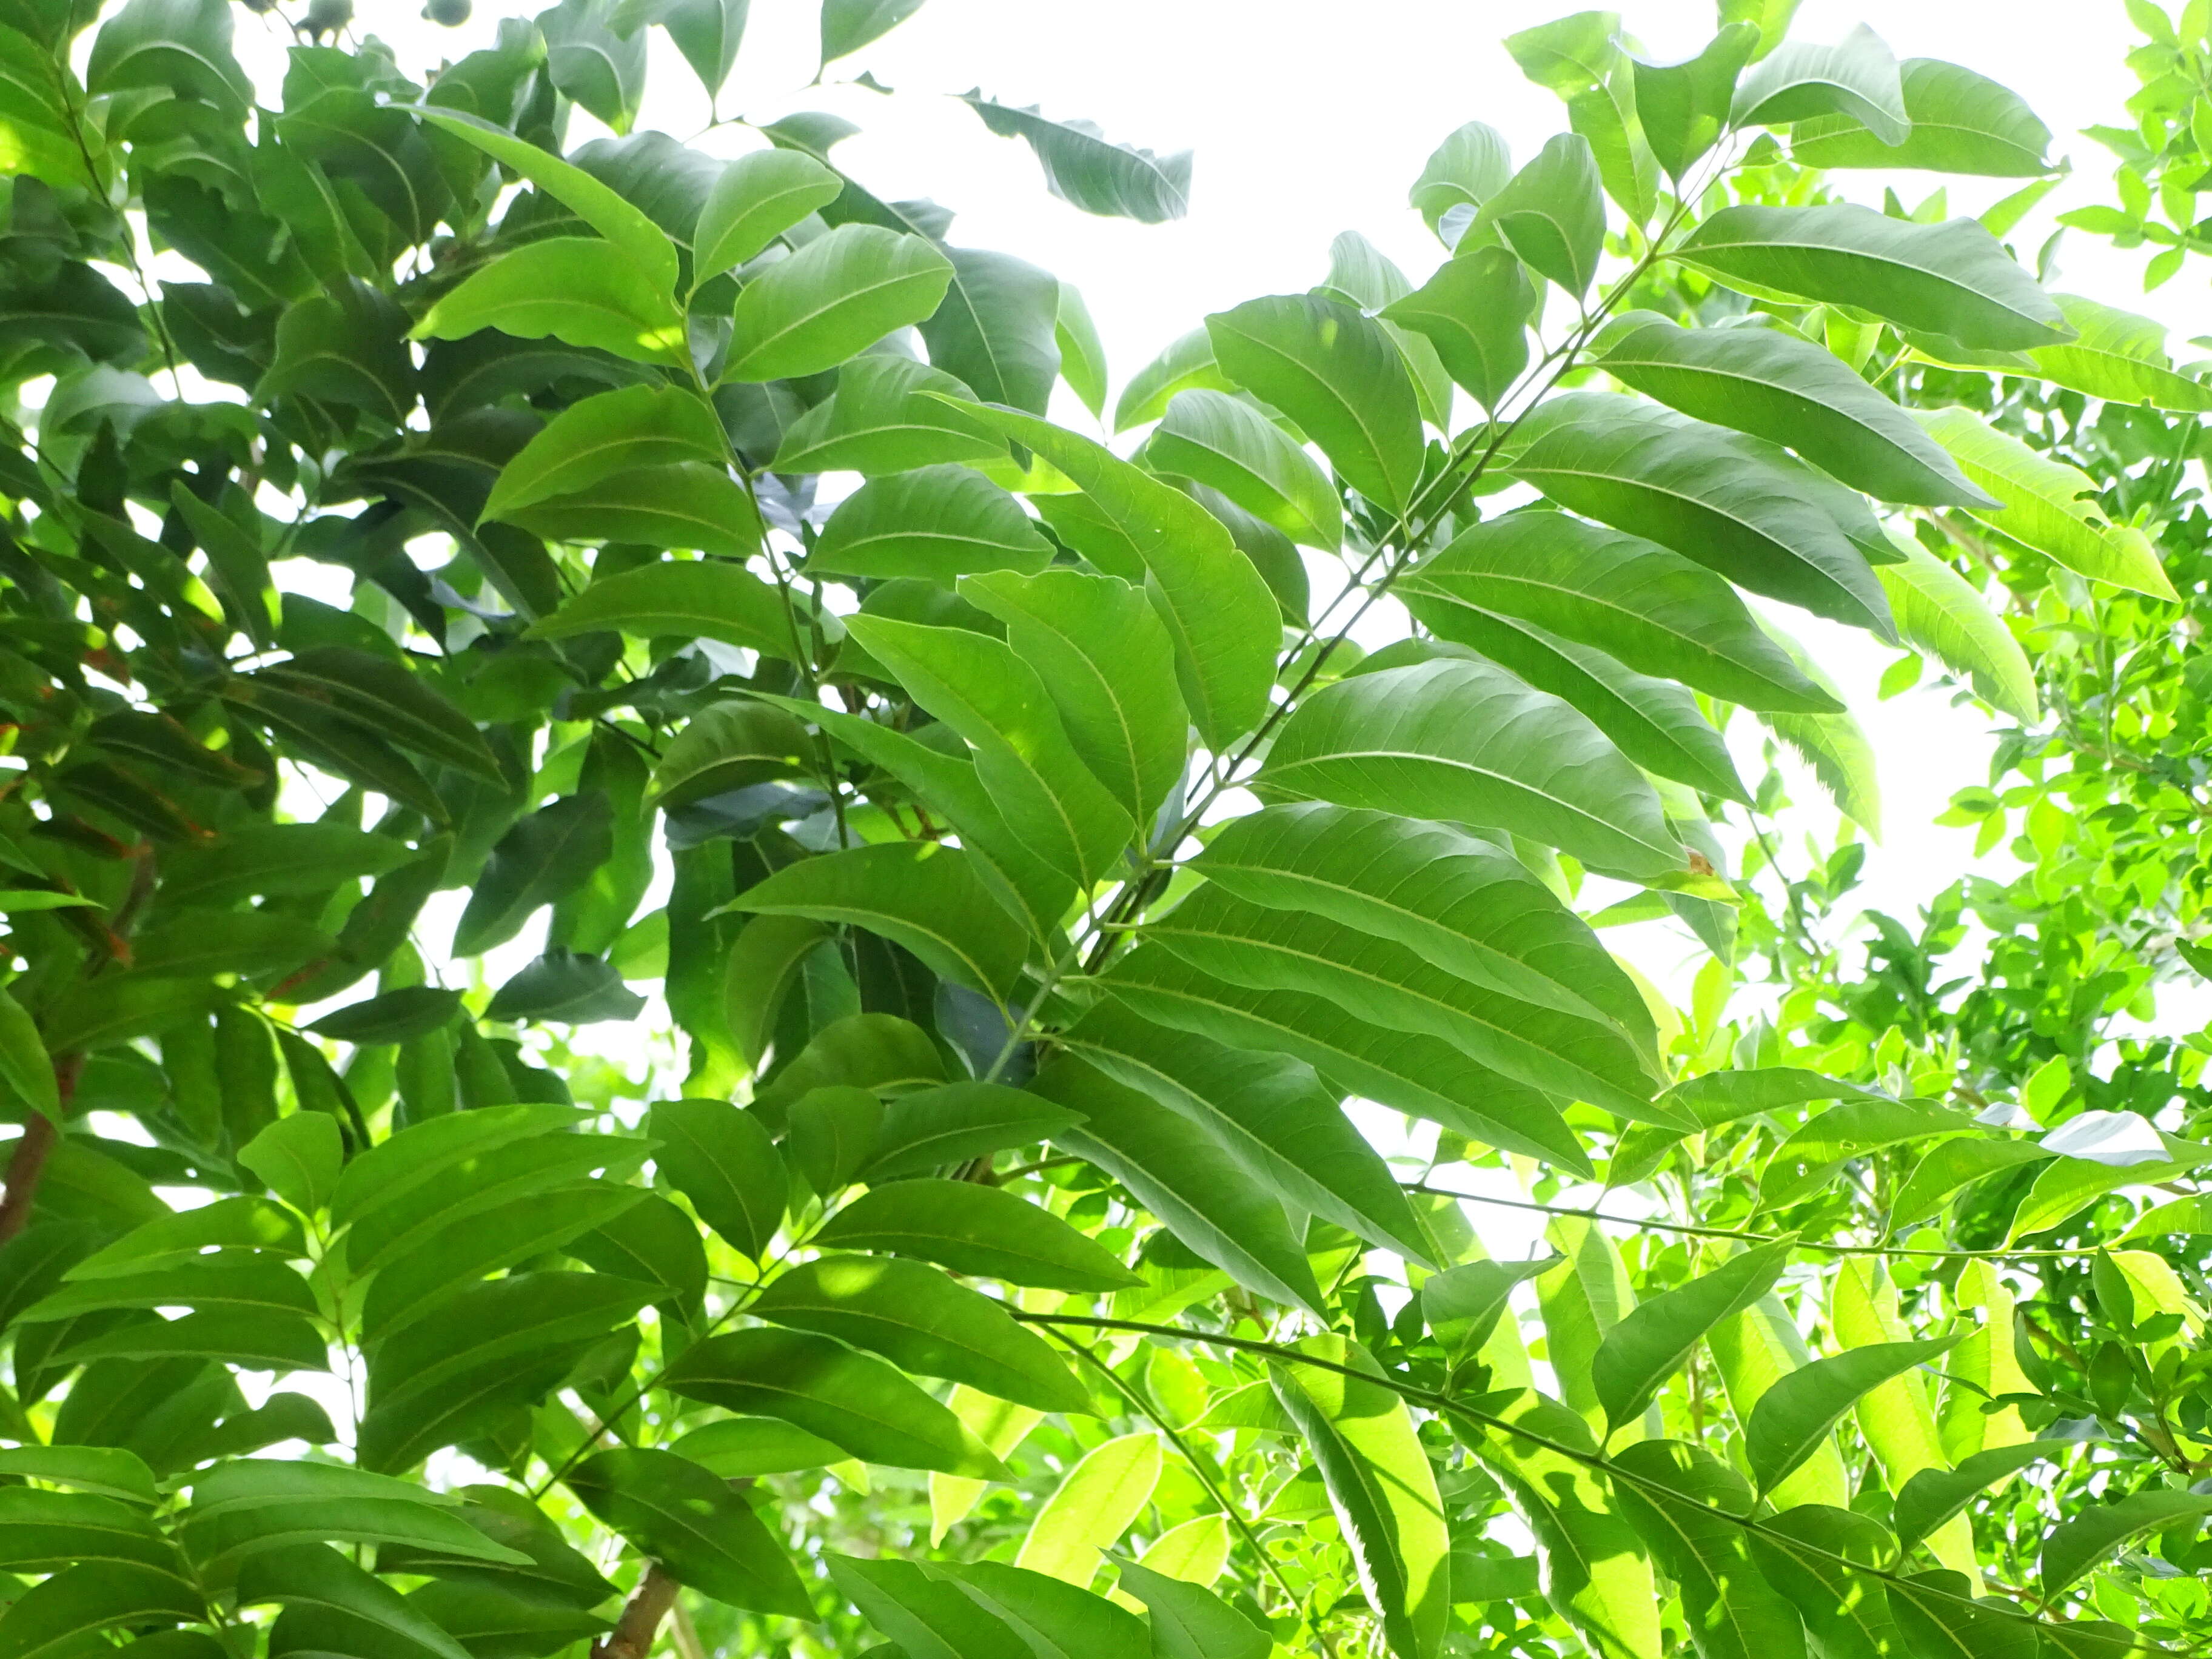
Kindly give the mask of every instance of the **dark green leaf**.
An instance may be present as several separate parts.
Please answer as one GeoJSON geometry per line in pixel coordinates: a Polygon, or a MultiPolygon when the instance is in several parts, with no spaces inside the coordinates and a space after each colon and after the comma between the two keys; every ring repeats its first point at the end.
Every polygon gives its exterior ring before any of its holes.
{"type": "Polygon", "coordinates": [[[744,1497],[701,1466],[665,1450],[622,1449],[598,1453],[570,1472],[564,1480],[594,1516],[686,1584],[733,1607],[802,1619],[812,1618],[813,1606],[777,1537],[761,1522],[744,1497]]]}
{"type": "Polygon", "coordinates": [[[1076,1291],[1105,1291],[1142,1282],[1108,1252],[1048,1212],[1003,1190],[965,1182],[927,1179],[902,1181],[875,1188],[838,1212],[814,1236],[822,1247],[894,1252],[939,1263],[958,1273],[1001,1279],[1012,1284],[1076,1291]]]}
{"type": "Polygon", "coordinates": [[[694,1099],[657,1103],[647,1119],[648,1129],[661,1143],[655,1153],[656,1166],[668,1182],[686,1197],[708,1226],[745,1255],[758,1258],[781,1224],[787,1197],[788,1180],[782,1163],[758,1116],[723,1101],[694,1099]]]}

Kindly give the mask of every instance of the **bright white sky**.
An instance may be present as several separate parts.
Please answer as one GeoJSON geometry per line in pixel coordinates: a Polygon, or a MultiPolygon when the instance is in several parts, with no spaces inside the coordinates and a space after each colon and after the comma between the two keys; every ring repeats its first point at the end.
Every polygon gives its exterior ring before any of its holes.
{"type": "MultiPolygon", "coordinates": [[[[848,84],[803,91],[814,70],[817,8],[811,0],[755,0],[750,33],[721,107],[761,121],[810,107],[842,113],[865,130],[839,149],[839,161],[885,197],[930,195],[957,213],[951,240],[1021,253],[1081,289],[1102,331],[1116,384],[1211,311],[1260,294],[1301,290],[1322,277],[1332,236],[1356,228],[1421,280],[1442,256],[1404,195],[1436,143],[1470,118],[1498,126],[1524,157],[1566,123],[1559,102],[1523,79],[1499,40],[1565,11],[1568,0],[930,0],[913,20],[832,70],[842,76],[867,70],[901,95],[889,99],[848,84]],[[1113,140],[1197,153],[1192,213],[1160,228],[1087,216],[1048,195],[1025,146],[992,137],[951,94],[977,86],[1000,100],[1100,122],[1113,140]]],[[[1969,64],[2017,89],[2043,117],[2078,170],[2017,239],[2031,259],[2057,209],[2111,198],[2111,157],[2078,129],[2118,121],[2135,82],[2122,60],[2137,38],[2117,0],[1806,0],[1792,33],[1802,40],[1834,40],[1863,21],[1904,57],[1936,56],[1969,64]]],[[[1956,788],[1984,780],[1989,743],[1980,717],[1928,690],[1878,703],[1874,684],[1892,655],[1862,636],[1792,614],[1784,619],[1843,684],[1881,755],[1886,836],[1869,865],[1868,900],[1904,915],[1955,877],[1969,850],[1967,833],[1929,825],[1956,788]]],[[[2183,338],[2212,331],[2201,263],[2151,297],[2140,295],[2141,252],[2122,253],[2076,233],[2068,239],[2057,284],[2157,314],[2183,338]]],[[[470,25],[447,32],[421,20],[411,0],[361,0],[359,27],[392,40],[410,74],[488,42],[501,5],[482,0],[470,25]]],[[[708,119],[699,84],[657,29],[645,123],[691,140],[708,119]]],[[[1655,59],[1671,60],[1698,50],[1712,31],[1713,9],[1700,0],[1656,0],[1624,15],[1655,59]]],[[[280,76],[286,30],[240,15],[239,53],[265,87],[280,76]]],[[[1976,212],[2017,182],[1968,180],[1954,189],[1953,212],[1976,212]]],[[[760,142],[741,125],[699,136],[700,148],[735,155],[760,142]]],[[[1927,175],[1898,175],[1899,194],[1915,203],[1937,181],[1927,175]]],[[[1885,176],[1865,173],[1860,198],[1878,204],[1885,176]]],[[[1644,960],[1654,975],[1679,984],[1677,961],[1644,960]]],[[[599,130],[580,115],[572,143],[599,130]]]]}

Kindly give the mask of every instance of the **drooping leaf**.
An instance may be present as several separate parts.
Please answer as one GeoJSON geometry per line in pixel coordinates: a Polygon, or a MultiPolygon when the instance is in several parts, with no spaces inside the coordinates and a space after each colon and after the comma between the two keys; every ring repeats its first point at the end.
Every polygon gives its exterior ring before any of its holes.
{"type": "Polygon", "coordinates": [[[733,381],[761,381],[822,372],[896,330],[921,321],[937,309],[952,277],[952,263],[929,241],[872,224],[843,224],[765,270],[745,285],[735,308],[732,338],[722,378],[733,381]]]}
{"type": "Polygon", "coordinates": [[[1925,227],[1860,207],[1840,204],[1808,208],[1727,207],[1701,222],[1675,256],[1754,295],[1828,301],[1856,308],[1907,328],[1948,336],[1973,346],[2008,350],[2060,343],[2073,333],[2056,304],[1978,223],[1962,219],[1925,227]]]}
{"type": "Polygon", "coordinates": [[[1901,142],[1884,142],[1884,134],[1894,131],[1886,121],[1879,131],[1850,112],[1799,119],[1790,127],[1790,155],[1802,165],[1821,168],[1919,168],[1952,174],[2027,178],[2047,173],[2050,131],[2015,93],[1971,70],[1933,58],[1912,58],[1900,64],[1902,109],[1911,125],[1901,142]]]}
{"type": "Polygon", "coordinates": [[[1604,1336],[1592,1363],[1591,1381],[1613,1431],[1636,1419],[1714,1324],[1741,1313],[1771,1290],[1788,1262],[1791,1246],[1786,1240],[1748,1250],[1683,1285],[1638,1304],[1604,1336]]]}
{"type": "Polygon", "coordinates": [[[1164,1463],[1161,1443],[1157,1434],[1141,1431],[1112,1438],[1091,1449],[1073,1467],[1036,1513],[1014,1557],[1013,1565],[1087,1589],[1101,1567],[1100,1553],[1114,1544],[1152,1501],[1164,1463]]]}
{"type": "Polygon", "coordinates": [[[1520,378],[1528,362],[1528,326],[1536,309],[1537,295],[1519,259],[1502,246],[1473,246],[1444,264],[1421,288],[1385,307],[1382,318],[1427,337],[1452,380],[1493,410],[1520,378]]]}
{"type": "Polygon", "coordinates": [[[1655,65],[1635,60],[1632,70],[1637,112],[1655,158],[1671,179],[1680,180],[1692,165],[1711,149],[1727,127],[1738,77],[1760,42],[1759,28],[1747,22],[1724,22],[1714,39],[1694,57],[1674,64],[1655,65]]]}
{"type": "Polygon", "coordinates": [[[1176,643],[1178,679],[1194,724],[1209,746],[1221,750],[1263,716],[1281,634],[1264,580],[1220,524],[1189,497],[1115,457],[1103,447],[1012,410],[981,408],[975,416],[1012,441],[1033,450],[1077,483],[1133,551],[1130,568],[1106,571],[1133,582],[1150,576],[1147,590],[1176,643]]]}
{"type": "Polygon", "coordinates": [[[742,1494],[699,1465],[666,1450],[622,1449],[598,1453],[568,1473],[564,1480],[598,1518],[692,1587],[732,1606],[803,1619],[812,1617],[813,1607],[779,1539],[761,1522],[742,1494]]]}
{"type": "Polygon", "coordinates": [[[1146,447],[1146,461],[1156,470],[1186,477],[1218,489],[1238,505],[1303,544],[1334,552],[1341,538],[1341,506],[1335,489],[1304,450],[1277,426],[1248,404],[1224,392],[1194,387],[1176,393],[1146,447]]]}
{"type": "Polygon", "coordinates": [[[1761,1491],[1769,1491],[1814,1452],[1847,1411],[1863,1395],[1887,1381],[1945,1352],[1960,1340],[1954,1336],[1914,1341],[1876,1343],[1815,1361],[1778,1380],[1759,1399],[1746,1425],[1746,1455],[1761,1491]]]}
{"type": "Polygon", "coordinates": [[[1731,116],[1736,125],[1781,125],[1837,114],[1850,116],[1883,144],[1896,146],[1911,136],[1911,119],[1905,105],[1899,65],[1886,44],[1863,24],[1835,46],[1786,40],[1740,82],[1731,116]]]}
{"type": "Polygon", "coordinates": [[[1423,459],[1420,417],[1406,361],[1381,325],[1338,300],[1306,294],[1255,300],[1208,318],[1206,326],[1218,368],[1234,383],[1287,414],[1314,440],[1347,483],[1388,509],[1402,514],[1410,507],[1423,459]]]}
{"type": "Polygon", "coordinates": [[[888,1364],[811,1332],[762,1327],[720,1334],[695,1344],[663,1375],[666,1387],[685,1397],[737,1412],[778,1418],[842,1448],[851,1456],[896,1467],[927,1468],[984,1480],[1006,1479],[1006,1467],[948,1410],[888,1364]]]}
{"type": "Polygon", "coordinates": [[[1802,478],[1771,461],[1757,441],[1610,393],[1577,392],[1549,400],[1518,428],[1504,460],[1511,471],[1565,507],[1632,534],[1646,535],[1746,587],[1885,635],[1890,629],[1886,601],[1863,550],[1807,489],[1802,478]]]}
{"type": "Polygon", "coordinates": [[[1655,319],[1620,336],[1601,360],[1609,374],[1683,413],[1788,445],[1844,482],[1882,499],[1931,505],[1989,507],[1995,503],[1961,475],[1954,463],[1902,410],[1871,388],[1830,351],[1778,329],[1754,327],[1687,329],[1655,319]]]}
{"type": "Polygon", "coordinates": [[[1604,235],[1605,216],[1598,163],[1589,140],[1579,132],[1553,137],[1533,160],[1480,206],[1474,222],[1477,227],[1493,227],[1523,262],[1577,298],[1585,294],[1595,276],[1604,235]]]}
{"type": "Polygon", "coordinates": [[[817,1243],[848,1249],[887,1251],[933,1261],[963,1273],[1062,1290],[1104,1291],[1141,1282],[1107,1251],[1044,1209],[999,1188],[939,1179],[906,1180],[873,1189],[837,1212],[815,1235],[817,1243]]]}
{"type": "Polygon", "coordinates": [[[708,1225],[747,1256],[759,1257],[781,1221],[787,1195],[787,1178],[781,1158],[757,1115],[721,1101],[695,1099],[658,1103],[647,1122],[660,1144],[654,1155],[659,1170],[690,1203],[708,1225]]]}
{"type": "Polygon", "coordinates": [[[1189,151],[1163,157],[1130,145],[1109,143],[1096,124],[1086,121],[1047,119],[1036,107],[1018,108],[983,97],[978,89],[961,96],[989,130],[1001,137],[1024,138],[1036,155],[1053,194],[1087,212],[1155,224],[1182,217],[1187,212],[1192,161],[1189,151]]]}
{"type": "Polygon", "coordinates": [[[631,261],[610,256],[606,245],[592,238],[558,237],[531,243],[506,253],[441,296],[412,332],[419,339],[459,339],[488,327],[523,338],[555,337],[572,346],[603,350],[635,362],[667,363],[682,350],[682,322],[665,289],[631,261]]]}
{"type": "Polygon", "coordinates": [[[1277,1364],[1270,1372],[1276,1396],[1297,1428],[1322,1475],[1336,1518],[1351,1547],[1363,1590],[1381,1621],[1387,1644],[1399,1659],[1431,1659],[1441,1651],[1449,1613],[1449,1538],[1433,1471],[1403,1402],[1380,1383],[1350,1373],[1378,1370],[1364,1352],[1340,1337],[1309,1339],[1300,1351],[1333,1362],[1344,1370],[1277,1364]]]}
{"type": "Polygon", "coordinates": [[[1338,804],[1504,828],[1573,854],[1593,866],[1661,884],[1688,876],[1688,859],[1668,827],[1649,786],[1594,726],[1565,703],[1485,663],[1445,659],[1345,680],[1307,698],[1283,726],[1269,752],[1263,777],[1283,791],[1338,804]]]}

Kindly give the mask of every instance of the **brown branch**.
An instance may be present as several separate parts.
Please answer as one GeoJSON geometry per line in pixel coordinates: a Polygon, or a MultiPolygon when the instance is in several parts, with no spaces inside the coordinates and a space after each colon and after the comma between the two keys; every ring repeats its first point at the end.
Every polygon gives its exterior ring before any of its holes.
{"type": "Polygon", "coordinates": [[[652,1648],[661,1624],[675,1603],[680,1585],[659,1562],[652,1563],[623,1609],[614,1630],[591,1647],[590,1659],[645,1659],[652,1648]]]}
{"type": "MultiPolygon", "coordinates": [[[[3,1194],[0,1194],[0,1245],[14,1238],[27,1224],[45,1164],[59,1133],[54,1119],[33,1109],[27,1114],[24,1132],[8,1165],[3,1194]]],[[[80,1052],[56,1059],[53,1066],[60,1111],[65,1113],[72,1099],[85,1060],[80,1052]]]]}

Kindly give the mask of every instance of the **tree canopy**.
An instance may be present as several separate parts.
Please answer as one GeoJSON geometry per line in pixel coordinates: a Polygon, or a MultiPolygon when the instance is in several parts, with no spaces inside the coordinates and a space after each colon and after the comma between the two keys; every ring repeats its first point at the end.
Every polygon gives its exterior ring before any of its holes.
{"type": "MultiPolygon", "coordinates": [[[[1412,276],[1348,231],[1315,287],[1227,307],[1117,378],[1076,289],[845,170],[842,118],[804,113],[680,142],[645,118],[662,40],[720,111],[747,0],[565,0],[432,73],[315,0],[276,85],[240,68],[229,0],[0,0],[0,1121],[15,1126],[0,1214],[0,1659],[542,1659],[727,1652],[908,1659],[1425,1659],[1507,1653],[1644,1659],[2100,1659],[2204,1644],[2212,1430],[2205,1026],[2211,526],[2197,489],[2212,386],[2146,318],[2050,288],[2013,239],[2063,167],[2027,105],[1969,67],[1789,37],[1790,4],[1728,0],[1696,58],[1656,64],[1613,13],[1578,13],[1504,43],[1568,127],[1534,146],[1475,120],[1446,134],[1400,204],[1435,234],[1432,268],[1412,276]],[[1996,730],[1990,775],[1955,794],[1960,878],[1915,918],[1859,910],[1881,763],[1795,612],[1894,649],[1882,696],[1947,694],[1996,730]],[[1662,987],[1609,943],[1657,932],[1698,963],[1662,987]],[[1545,1227],[1528,1260],[1485,1249],[1504,1216],[1545,1227]],[[1917,206],[1866,180],[1940,175],[1917,206]]],[[[2193,247],[2207,20],[2140,4],[2142,95],[2112,206],[2069,212],[2071,232],[2157,242],[2156,283],[2193,247]]],[[[1024,144],[1053,196],[1142,229],[1191,211],[1193,161],[975,91],[975,142],[1024,144]]],[[[822,76],[904,24],[920,0],[823,0],[822,76]]]]}

